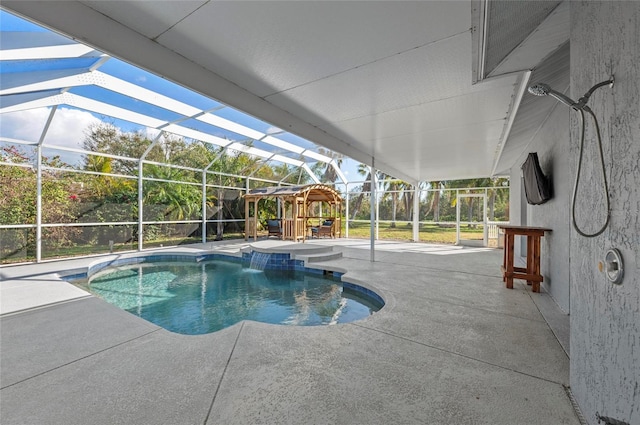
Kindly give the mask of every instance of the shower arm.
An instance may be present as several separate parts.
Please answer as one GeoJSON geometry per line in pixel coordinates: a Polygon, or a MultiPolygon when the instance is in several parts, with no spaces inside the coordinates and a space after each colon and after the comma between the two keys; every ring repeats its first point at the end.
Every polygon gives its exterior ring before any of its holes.
{"type": "Polygon", "coordinates": [[[576,102],[574,108],[588,110],[586,105],[591,95],[599,88],[608,85],[613,88],[614,80],[613,76],[608,80],[604,81],[595,85],[576,102]]]}

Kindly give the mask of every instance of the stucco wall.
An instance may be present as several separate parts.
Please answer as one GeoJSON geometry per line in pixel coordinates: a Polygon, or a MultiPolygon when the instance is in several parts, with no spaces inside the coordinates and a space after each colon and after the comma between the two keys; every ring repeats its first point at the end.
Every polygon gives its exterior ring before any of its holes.
{"type": "MultiPolygon", "coordinates": [[[[592,96],[589,105],[597,116],[602,132],[605,163],[611,201],[611,222],[603,234],[594,238],[581,237],[570,225],[571,199],[579,152],[580,126],[577,114],[559,104],[511,171],[511,223],[550,227],[554,230],[543,239],[541,266],[545,281],[543,285],[565,312],[570,312],[570,336],[571,340],[570,377],[571,389],[588,424],[598,424],[597,414],[630,424],[640,425],[640,252],[640,2],[577,2],[571,2],[571,61],[570,65],[571,97],[576,100],[595,84],[615,75],[615,88],[601,88],[592,96]],[[520,222],[521,212],[520,166],[529,152],[538,152],[542,169],[553,178],[554,198],[542,206],[527,206],[527,222],[520,222]],[[597,266],[609,248],[618,248],[623,255],[625,274],[623,285],[612,285],[597,266]]],[[[580,187],[577,198],[577,220],[584,231],[591,233],[599,229],[606,217],[602,176],[593,124],[588,120],[580,187]]]]}
{"type": "MultiPolygon", "coordinates": [[[[583,238],[572,232],[570,252],[571,300],[571,388],[589,424],[597,424],[596,413],[632,424],[640,424],[640,275],[638,268],[640,259],[640,2],[571,2],[571,96],[577,98],[594,84],[606,79],[612,72],[617,80],[614,89],[602,88],[593,96],[590,104],[601,124],[611,199],[611,223],[603,234],[594,238],[583,238]],[[611,247],[620,249],[624,259],[625,277],[621,286],[610,284],[597,266],[611,247]]],[[[589,230],[596,229],[603,218],[601,179],[593,133],[589,132],[586,139],[590,146],[585,152],[584,167],[584,190],[579,192],[577,204],[580,214],[578,219],[588,223],[589,230]]],[[[572,113],[571,150],[573,158],[578,153],[579,125],[572,113]]]]}
{"type": "MultiPolygon", "coordinates": [[[[569,170],[570,156],[570,109],[558,103],[544,125],[511,170],[511,180],[512,184],[510,212],[512,224],[547,227],[553,229],[541,239],[541,270],[544,280],[542,285],[565,313],[569,313],[570,309],[569,295],[570,291],[569,267],[570,255],[570,215],[569,210],[573,176],[569,170]],[[527,205],[527,223],[521,221],[521,190],[520,186],[521,174],[521,166],[529,152],[537,152],[541,167],[547,177],[551,178],[554,194],[552,199],[541,205],[527,205]]],[[[519,257],[521,244],[516,243],[516,253],[519,257]]]]}

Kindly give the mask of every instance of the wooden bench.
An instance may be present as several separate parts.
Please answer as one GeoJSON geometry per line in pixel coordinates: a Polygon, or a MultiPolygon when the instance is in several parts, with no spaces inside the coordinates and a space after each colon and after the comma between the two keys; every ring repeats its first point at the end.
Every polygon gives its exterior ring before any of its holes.
{"type": "Polygon", "coordinates": [[[513,289],[513,278],[527,280],[527,284],[532,286],[532,292],[540,292],[540,284],[543,280],[543,276],[540,273],[540,240],[544,233],[552,230],[547,228],[522,226],[500,225],[498,227],[504,230],[504,240],[503,263],[501,269],[503,276],[503,280],[509,289],[513,289]],[[514,238],[516,235],[525,236],[527,239],[527,253],[526,268],[514,267],[514,238]]]}

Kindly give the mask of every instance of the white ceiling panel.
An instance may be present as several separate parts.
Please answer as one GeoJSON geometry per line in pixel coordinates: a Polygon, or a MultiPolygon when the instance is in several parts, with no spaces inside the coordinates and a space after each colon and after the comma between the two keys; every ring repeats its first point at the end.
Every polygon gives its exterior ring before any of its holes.
{"type": "Polygon", "coordinates": [[[124,1],[114,0],[110,1],[98,0],[83,0],[82,3],[99,12],[149,38],[154,39],[178,23],[209,1],[208,0],[150,1],[124,1]]]}
{"type": "MultiPolygon", "coordinates": [[[[498,120],[492,123],[483,123],[464,126],[450,127],[408,136],[400,136],[376,140],[377,149],[384,158],[392,158],[404,155],[420,156],[425,160],[429,161],[429,156],[437,152],[442,152],[446,153],[451,150],[458,150],[462,153],[466,147],[476,147],[483,146],[483,156],[490,154],[495,146],[486,140],[499,137],[504,124],[498,120]]],[[[484,158],[480,157],[476,161],[484,161],[484,158]]],[[[492,163],[490,159],[485,163],[492,163]]],[[[458,167],[466,165],[461,163],[458,167]]],[[[435,162],[434,166],[439,165],[435,162]]]]}
{"type": "Polygon", "coordinates": [[[319,125],[324,122],[336,122],[398,109],[461,95],[468,91],[482,90],[471,85],[471,72],[470,68],[471,36],[467,33],[400,54],[324,79],[288,90],[266,98],[270,102],[288,111],[294,111],[312,124],[319,125]],[[306,109],[311,113],[303,113],[306,109]]]}
{"type": "Polygon", "coordinates": [[[516,77],[510,77],[508,81],[502,81],[500,85],[482,84],[484,90],[406,108],[351,119],[336,123],[332,123],[332,127],[341,132],[344,136],[367,143],[376,139],[424,132],[430,129],[434,129],[492,121],[506,118],[508,111],[508,100],[512,96],[516,81],[516,77]],[[511,81],[511,85],[505,84],[511,81]]]}
{"type": "Polygon", "coordinates": [[[158,38],[157,42],[185,56],[231,81],[262,97],[335,75],[462,32],[468,32],[470,21],[470,2],[464,1],[447,2],[328,2],[324,1],[282,2],[223,1],[209,3],[158,38]]]}

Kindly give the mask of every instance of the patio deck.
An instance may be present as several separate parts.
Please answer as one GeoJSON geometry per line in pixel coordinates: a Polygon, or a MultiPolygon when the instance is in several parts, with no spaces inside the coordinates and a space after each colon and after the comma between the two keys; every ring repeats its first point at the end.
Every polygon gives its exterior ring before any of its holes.
{"type": "MultiPolygon", "coordinates": [[[[54,271],[84,267],[96,258],[0,268],[2,298],[0,423],[6,424],[386,424],[580,424],[564,388],[569,382],[567,317],[561,313],[546,294],[531,294],[531,289],[517,280],[512,291],[505,289],[500,274],[501,250],[408,243],[379,242],[374,263],[369,262],[369,241],[340,239],[306,242],[331,246],[343,252],[343,258],[314,264],[350,270],[344,278],[371,287],[387,301],[383,310],[359,322],[323,327],[289,327],[245,321],[211,335],[187,336],[171,333],[50,277],[54,271]]],[[[203,247],[231,253],[247,243],[196,245],[164,250],[192,252],[203,247]]]]}

